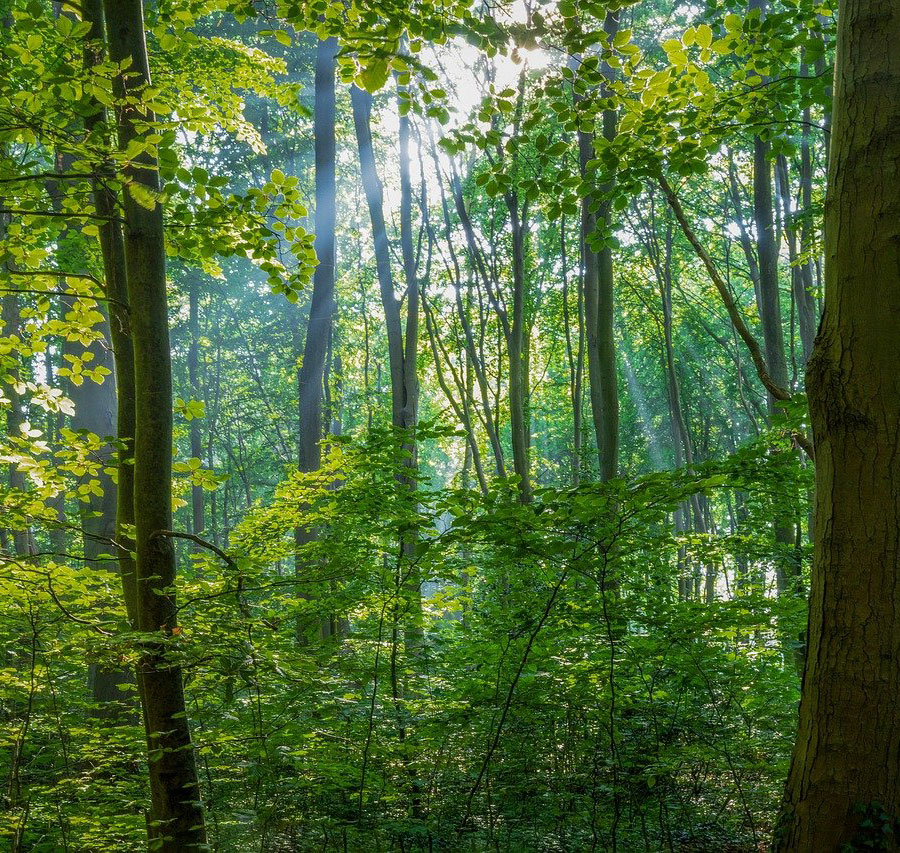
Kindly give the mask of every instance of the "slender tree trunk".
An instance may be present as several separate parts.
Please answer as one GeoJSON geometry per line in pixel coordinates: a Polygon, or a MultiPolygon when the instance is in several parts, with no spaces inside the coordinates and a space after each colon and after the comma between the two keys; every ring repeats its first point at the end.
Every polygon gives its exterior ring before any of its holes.
{"type": "MultiPolygon", "coordinates": [[[[401,115],[399,121],[400,177],[400,238],[407,306],[402,367],[402,416],[401,425],[404,432],[404,444],[405,464],[411,474],[405,478],[405,484],[414,500],[417,489],[416,470],[418,464],[416,432],[418,421],[419,388],[417,368],[419,325],[419,288],[413,239],[412,216],[412,191],[409,148],[411,127],[408,116],[401,115]]],[[[425,649],[421,587],[421,573],[416,558],[417,529],[411,528],[402,533],[404,553],[406,560],[405,570],[406,580],[404,593],[406,599],[407,613],[404,622],[404,643],[406,653],[413,659],[421,659],[425,649]]],[[[414,785],[413,810],[418,815],[420,795],[417,780],[414,785]]]]}
{"type": "MultiPolygon", "coordinates": [[[[590,198],[582,201],[582,231],[584,274],[583,278],[589,393],[597,447],[601,481],[606,481],[615,477],[618,469],[618,396],[614,328],[614,276],[612,250],[608,245],[595,253],[586,242],[600,224],[605,229],[610,229],[612,208],[608,199],[602,202],[596,213],[590,210],[590,198]]],[[[579,150],[581,169],[585,174],[587,162],[594,158],[593,133],[579,132],[579,150]]],[[[603,110],[603,135],[608,140],[614,140],[617,130],[617,115],[615,110],[603,110]]],[[[604,22],[604,31],[611,40],[618,31],[618,13],[608,12],[604,22]]],[[[614,71],[604,62],[603,75],[610,80],[614,71]]],[[[609,192],[612,186],[604,186],[600,192],[609,192]]]]}
{"type": "Polygon", "coordinates": [[[900,372],[897,368],[897,342],[900,338],[900,97],[900,6],[893,0],[842,0],[838,20],[834,116],[825,227],[825,312],[807,372],[810,406],[816,443],[816,496],[813,574],[809,623],[810,652],[804,679],[798,734],[774,847],[780,851],[831,851],[868,848],[898,849],[900,808],[900,597],[897,582],[900,571],[900,372]]]}
{"type": "Polygon", "coordinates": [[[338,42],[332,38],[318,42],[317,47],[315,78],[316,97],[314,115],[316,197],[315,220],[315,246],[318,262],[315,272],[302,364],[298,378],[299,406],[299,467],[301,471],[316,471],[321,465],[321,441],[324,435],[323,414],[323,385],[329,335],[335,304],[335,226],[336,216],[335,193],[335,59],[338,42]]]}
{"type": "MultiPolygon", "coordinates": [[[[759,268],[759,308],[768,372],[774,383],[781,388],[790,389],[783,333],[778,270],[778,245],[775,226],[770,155],[770,144],[755,136],[753,156],[753,206],[759,268]]],[[[774,537],[780,553],[776,563],[776,582],[779,595],[797,593],[800,582],[800,567],[794,559],[795,530],[790,515],[780,514],[774,521],[774,537]]],[[[770,417],[778,412],[778,400],[770,392],[768,399],[770,417]]],[[[752,0],[750,7],[764,9],[765,0],[752,0]]],[[[798,651],[798,666],[802,666],[802,651],[798,651]]]]}
{"type": "MultiPolygon", "coordinates": [[[[318,261],[315,271],[302,362],[298,375],[299,432],[298,439],[298,466],[300,471],[311,472],[321,468],[321,443],[326,431],[324,404],[324,380],[330,333],[335,308],[336,226],[336,198],[335,175],[336,153],[335,128],[335,59],[338,47],[335,38],[318,41],[315,69],[314,141],[315,157],[315,249],[318,261]]],[[[316,530],[300,526],[295,529],[295,542],[299,548],[316,538],[316,530]]],[[[314,632],[321,637],[331,636],[334,620],[325,617],[314,632]]],[[[310,567],[298,557],[295,569],[299,575],[310,567]]]]}
{"type": "MultiPolygon", "coordinates": [[[[811,355],[819,318],[814,291],[814,262],[810,254],[812,250],[812,184],[813,180],[810,135],[811,113],[808,107],[803,114],[804,121],[801,135],[800,198],[802,221],[799,229],[800,251],[803,256],[795,294],[798,307],[798,315],[803,357],[802,365],[804,369],[811,355]]],[[[804,64],[801,68],[801,75],[806,76],[807,68],[804,64]]]]}
{"type": "MultiPolygon", "coordinates": [[[[490,397],[490,389],[484,349],[484,318],[481,312],[480,339],[476,341],[470,318],[471,300],[466,299],[469,304],[462,303],[461,284],[458,276],[455,291],[457,311],[466,339],[466,344],[472,366],[475,371],[481,400],[482,418],[493,453],[497,474],[501,479],[506,477],[506,466],[497,423],[494,417],[490,397]]],[[[472,267],[486,290],[490,288],[490,281],[484,256],[479,247],[471,220],[463,197],[461,183],[455,170],[451,178],[451,188],[458,217],[462,226],[472,267]]],[[[450,243],[451,230],[448,212],[444,204],[445,232],[450,243]]],[[[468,295],[472,290],[472,282],[468,283],[468,295]]],[[[502,314],[499,318],[501,326],[505,318],[502,314]]]]}
{"type": "Polygon", "coordinates": [[[583,259],[579,264],[579,283],[576,300],[577,344],[573,347],[571,314],[569,303],[569,276],[565,217],[563,215],[560,225],[560,236],[563,318],[565,329],[566,350],[569,373],[569,389],[572,413],[571,477],[573,486],[579,486],[580,475],[582,440],[582,394],[584,351],[584,341],[583,280],[584,270],[583,259]]]}
{"type": "MultiPolygon", "coordinates": [[[[98,228],[110,322],[109,327],[113,358],[117,399],[116,412],[116,436],[120,446],[117,459],[116,549],[127,615],[133,628],[137,630],[137,581],[135,561],[132,556],[134,543],[129,532],[134,524],[134,470],[135,394],[134,357],[129,318],[124,239],[118,216],[119,208],[118,199],[102,180],[94,179],[92,187],[95,207],[99,215],[107,217],[98,228]]],[[[99,43],[104,37],[102,0],[85,0],[83,11],[85,19],[92,24],[91,39],[99,43]]],[[[106,112],[96,103],[96,110],[85,122],[86,130],[91,131],[102,126],[107,120],[106,112]]],[[[89,53],[85,54],[85,65],[93,65],[100,58],[89,53]]],[[[102,164],[101,170],[105,170],[107,164],[102,164]]]]}
{"type": "MultiPolygon", "coordinates": [[[[190,388],[193,400],[201,400],[203,395],[200,382],[199,283],[197,276],[192,276],[189,285],[189,343],[187,363],[190,388]]],[[[192,530],[195,536],[201,534],[205,528],[204,513],[204,499],[203,488],[195,484],[192,488],[192,530]]],[[[203,447],[199,418],[193,418],[190,422],[190,443],[192,458],[202,459],[203,447]]]]}
{"type": "MultiPolygon", "coordinates": [[[[124,247],[134,355],[135,390],[134,509],[137,561],[137,627],[146,635],[139,666],[150,755],[151,837],[160,851],[196,850],[207,842],[195,760],[186,712],[181,669],[169,661],[165,646],[178,624],[173,588],[175,580],[175,555],[172,541],[159,532],[171,529],[172,391],[162,208],[158,203],[148,210],[126,192],[123,201],[125,217],[124,247]]],[[[117,94],[150,84],[141,0],[104,0],[110,60],[129,70],[117,79],[117,94]]],[[[154,118],[139,106],[120,106],[118,131],[121,150],[141,140],[141,122],[154,118]]],[[[148,151],[125,167],[124,177],[153,194],[160,189],[155,158],[148,151]]]]}
{"type": "MultiPolygon", "coordinates": [[[[14,381],[5,384],[3,391],[9,401],[6,410],[6,428],[8,436],[21,437],[21,427],[25,420],[25,414],[23,410],[23,402],[16,386],[18,379],[14,373],[14,381]]],[[[13,336],[20,337],[20,313],[18,297],[15,293],[6,293],[2,298],[3,336],[8,338],[13,336]]],[[[15,555],[21,556],[32,554],[36,550],[30,528],[27,524],[13,529],[12,534],[15,555]]],[[[8,483],[10,489],[22,493],[26,490],[25,474],[12,462],[9,466],[8,483]]]]}
{"type": "MultiPolygon", "coordinates": [[[[107,367],[111,373],[100,385],[88,379],[79,384],[68,383],[67,393],[76,408],[71,421],[73,429],[85,429],[102,439],[115,436],[117,429],[117,393],[112,355],[109,343],[110,335],[109,322],[105,319],[94,328],[103,334],[103,341],[95,341],[87,349],[71,345],[65,348],[80,356],[88,351],[93,357],[89,365],[107,367]]],[[[114,456],[114,448],[109,444],[103,444],[99,453],[104,465],[96,476],[102,490],[102,496],[88,495],[88,502],[79,502],[85,564],[98,570],[107,571],[118,565],[102,558],[115,553],[117,506],[117,490],[114,481],[103,469],[110,465],[114,456]]],[[[90,668],[89,681],[96,714],[106,717],[113,717],[120,713],[126,698],[119,686],[133,681],[133,674],[119,668],[105,669],[93,663],[90,668]]]]}
{"type": "MultiPolygon", "coordinates": [[[[415,469],[417,448],[414,433],[417,424],[418,404],[417,352],[418,348],[419,296],[412,232],[412,196],[409,153],[409,121],[405,116],[400,119],[399,137],[400,153],[400,238],[407,306],[406,328],[404,333],[399,301],[396,297],[383,205],[383,192],[375,160],[370,127],[371,95],[355,86],[350,90],[362,179],[372,226],[376,267],[387,332],[391,381],[392,425],[401,432],[404,464],[411,469],[415,469]]],[[[425,646],[422,632],[420,578],[414,559],[417,530],[401,530],[401,542],[404,555],[404,595],[407,611],[404,623],[404,642],[407,653],[418,656],[425,646]]],[[[416,489],[416,477],[412,473],[401,482],[414,496],[416,489]]]]}
{"type": "Polygon", "coordinates": [[[532,493],[530,471],[529,432],[527,412],[529,389],[525,312],[525,235],[526,221],[519,205],[517,193],[508,193],[506,198],[512,233],[513,308],[508,341],[510,426],[514,469],[519,479],[519,494],[522,502],[531,501],[532,493]]]}

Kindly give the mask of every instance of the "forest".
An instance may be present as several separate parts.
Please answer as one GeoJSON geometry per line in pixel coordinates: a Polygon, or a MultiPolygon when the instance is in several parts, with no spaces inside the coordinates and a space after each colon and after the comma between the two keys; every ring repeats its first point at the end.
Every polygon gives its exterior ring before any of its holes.
{"type": "Polygon", "coordinates": [[[823,853],[900,848],[900,2],[882,0],[0,0],[0,849],[14,851],[389,851],[823,853]]]}

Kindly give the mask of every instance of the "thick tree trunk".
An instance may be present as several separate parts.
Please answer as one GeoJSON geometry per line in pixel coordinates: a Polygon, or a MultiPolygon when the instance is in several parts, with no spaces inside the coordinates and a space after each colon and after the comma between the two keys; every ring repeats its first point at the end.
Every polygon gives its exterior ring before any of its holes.
{"type": "Polygon", "coordinates": [[[825,312],[807,373],[816,448],[815,548],[809,622],[810,651],[803,687],[798,734],[775,845],[778,851],[837,851],[845,846],[897,849],[900,806],[900,593],[900,373],[897,369],[897,343],[900,338],[900,97],[900,7],[895,0],[842,0],[839,13],[834,118],[826,216],[825,312]],[[867,817],[874,828],[861,825],[867,817]]]}
{"type": "MultiPolygon", "coordinates": [[[[152,806],[150,832],[157,849],[168,851],[194,850],[207,843],[195,760],[186,713],[181,669],[170,662],[164,647],[178,625],[173,587],[175,580],[175,553],[171,540],[158,534],[171,529],[172,391],[162,207],[158,204],[148,210],[126,191],[123,201],[125,217],[124,248],[134,356],[135,391],[134,506],[137,562],[137,628],[146,634],[139,666],[150,760],[148,765],[152,806]]],[[[128,63],[128,90],[150,84],[141,0],[105,0],[109,57],[118,64],[128,63]]],[[[154,194],[160,189],[154,156],[147,152],[124,169],[124,177],[154,194]]],[[[134,105],[119,108],[119,146],[124,150],[141,135],[140,123],[153,117],[134,105]]],[[[122,76],[117,81],[117,93],[122,96],[126,83],[122,76]]]]}

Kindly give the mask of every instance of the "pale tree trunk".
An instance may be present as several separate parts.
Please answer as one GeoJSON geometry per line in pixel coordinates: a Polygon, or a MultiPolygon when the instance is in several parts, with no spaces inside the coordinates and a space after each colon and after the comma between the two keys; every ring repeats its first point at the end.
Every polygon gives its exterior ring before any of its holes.
{"type": "MultiPolygon", "coordinates": [[[[780,388],[789,389],[789,382],[783,332],[778,271],[778,245],[775,238],[774,210],[772,188],[772,170],[769,158],[770,145],[757,137],[754,141],[753,176],[754,217],[759,265],[759,308],[767,364],[771,378],[780,388]]],[[[780,515],[774,519],[774,536],[780,552],[776,564],[776,581],[779,596],[796,592],[801,583],[800,568],[794,555],[795,530],[790,516],[780,515]]],[[[767,396],[770,416],[779,413],[778,401],[771,393],[767,396]]]]}
{"type": "Polygon", "coordinates": [[[317,470],[321,463],[321,441],[324,436],[323,383],[329,336],[335,305],[335,218],[335,58],[337,50],[336,40],[332,38],[318,42],[315,75],[316,96],[314,114],[316,200],[315,215],[315,249],[318,261],[315,271],[302,363],[298,378],[299,410],[299,470],[308,472],[317,470]]]}
{"type": "Polygon", "coordinates": [[[583,287],[584,266],[583,259],[579,260],[578,275],[578,285],[576,297],[577,344],[573,345],[571,312],[569,305],[569,276],[565,217],[562,216],[560,226],[560,238],[563,318],[565,329],[566,352],[569,372],[569,390],[572,412],[571,476],[573,486],[579,486],[580,476],[582,441],[582,396],[585,334],[584,330],[583,287]]]}
{"type": "MultiPolygon", "coordinates": [[[[118,404],[114,360],[107,304],[98,304],[96,309],[104,319],[93,327],[102,337],[86,346],[76,341],[63,341],[62,355],[86,360],[89,369],[104,368],[109,372],[101,383],[74,374],[65,384],[66,393],[76,407],[70,423],[74,429],[88,431],[102,440],[117,436],[118,404]]],[[[118,572],[116,549],[117,488],[115,482],[106,470],[113,462],[117,452],[112,444],[104,442],[95,456],[104,463],[96,475],[102,495],[87,494],[87,500],[77,502],[81,528],[82,552],[86,565],[97,570],[118,572]]],[[[113,719],[133,710],[133,704],[119,687],[134,682],[134,673],[120,667],[104,668],[93,662],[89,668],[88,680],[96,716],[113,719]]],[[[89,0],[84,9],[85,20],[92,24],[92,41],[98,45],[103,39],[102,8],[89,0]]],[[[61,270],[84,273],[84,260],[81,252],[62,251],[56,266],[61,270]]],[[[59,182],[52,179],[45,185],[55,211],[61,211],[64,191],[59,182]]],[[[85,129],[90,133],[107,116],[99,103],[94,103],[96,112],[85,120],[85,129]]],[[[72,169],[72,156],[56,155],[57,169],[62,174],[72,169]]],[[[83,58],[86,69],[92,67],[99,59],[92,48],[85,51],[83,58]]],[[[110,216],[115,206],[104,206],[105,199],[94,198],[99,211],[110,216]]],[[[65,297],[62,301],[62,312],[72,311],[76,299],[65,297]]],[[[103,222],[104,229],[116,228],[121,233],[117,222],[103,222]]],[[[54,550],[65,552],[65,547],[54,544],[54,550]]],[[[122,264],[121,272],[124,276],[124,258],[120,258],[122,264]]],[[[62,522],[66,516],[60,506],[62,522]]],[[[63,278],[61,288],[66,288],[63,278]]]]}
{"type": "MultiPolygon", "coordinates": [[[[199,309],[199,282],[196,276],[192,276],[189,285],[189,343],[187,364],[192,400],[202,400],[202,390],[200,382],[199,309]]],[[[205,530],[203,488],[195,484],[192,488],[192,532],[197,536],[205,530]]],[[[190,422],[190,441],[191,457],[202,458],[203,448],[199,418],[193,418],[190,422]]]]}
{"type": "Polygon", "coordinates": [[[809,622],[809,654],[800,709],[799,729],[775,842],[778,851],[833,851],[874,846],[897,850],[900,803],[900,597],[900,376],[897,366],[897,343],[900,338],[900,97],[900,7],[895,0],[842,0],[838,20],[834,116],[825,227],[825,312],[807,372],[810,403],[816,446],[815,544],[809,622]],[[874,829],[861,825],[868,818],[874,829]]]}
{"type": "MultiPolygon", "coordinates": [[[[412,191],[409,150],[411,125],[408,116],[401,115],[399,121],[400,177],[400,237],[407,305],[402,368],[402,427],[405,433],[404,451],[406,455],[405,463],[411,473],[404,482],[414,497],[417,490],[415,471],[418,462],[415,432],[417,426],[419,390],[417,368],[419,326],[419,290],[412,224],[412,191]]],[[[404,625],[405,651],[414,659],[421,659],[425,649],[421,587],[421,574],[416,558],[417,529],[413,528],[403,532],[403,546],[406,559],[405,574],[405,593],[407,613],[404,625]]]]}
{"type": "MultiPolygon", "coordinates": [[[[769,144],[756,137],[754,141],[753,168],[753,203],[759,271],[759,308],[767,366],[772,381],[782,388],[788,389],[788,372],[784,345],[778,273],[778,250],[775,235],[771,164],[769,160],[769,144]]],[[[769,398],[770,413],[776,411],[777,400],[770,393],[769,398]]]]}
{"type": "MultiPolygon", "coordinates": [[[[304,472],[313,472],[321,467],[321,445],[326,429],[326,414],[324,408],[324,381],[330,334],[335,306],[335,276],[336,254],[335,236],[336,216],[335,166],[336,156],[335,127],[335,59],[338,47],[335,38],[318,41],[315,69],[314,139],[315,173],[315,250],[319,262],[315,270],[302,362],[298,375],[299,432],[298,441],[298,469],[304,472]]],[[[336,620],[325,617],[313,630],[301,626],[301,633],[307,640],[312,633],[322,638],[335,634],[336,620]]],[[[299,549],[315,539],[316,531],[308,527],[298,526],[295,531],[295,541],[299,549]]],[[[295,568],[299,576],[308,571],[311,566],[298,555],[295,568]]]]}
{"type": "MultiPolygon", "coordinates": [[[[162,208],[158,203],[151,209],[141,206],[126,189],[123,200],[125,219],[124,245],[134,358],[135,391],[134,504],[137,563],[137,618],[139,630],[146,635],[139,664],[150,760],[148,764],[151,799],[150,834],[156,850],[171,851],[198,849],[207,842],[195,759],[186,712],[181,668],[171,663],[159,635],[171,636],[178,623],[173,587],[175,582],[175,551],[171,540],[160,532],[171,530],[172,389],[162,208]]],[[[107,0],[104,4],[110,60],[128,67],[128,79],[117,78],[117,93],[151,84],[140,0],[107,0]]],[[[123,177],[154,194],[160,188],[155,158],[147,152],[124,169],[123,177]]],[[[119,145],[122,150],[141,138],[140,123],[153,117],[138,106],[121,107],[118,116],[119,145]]]]}
{"type": "Polygon", "coordinates": [[[529,385],[525,312],[525,238],[527,205],[520,207],[517,193],[511,192],[506,195],[512,234],[512,263],[513,305],[508,340],[510,425],[514,469],[519,479],[519,494],[521,502],[529,502],[532,497],[530,470],[528,409],[529,385]]]}
{"type": "MultiPolygon", "coordinates": [[[[401,449],[404,455],[404,464],[412,470],[417,464],[414,432],[417,424],[418,403],[417,352],[418,347],[419,295],[412,231],[412,191],[410,173],[409,146],[410,127],[407,116],[400,117],[399,139],[400,153],[400,244],[407,304],[406,327],[404,332],[399,301],[396,296],[383,208],[383,192],[375,160],[370,125],[372,96],[355,86],[350,91],[362,179],[372,228],[377,275],[387,331],[391,381],[392,425],[402,432],[401,449]]],[[[414,657],[421,655],[425,645],[422,630],[421,580],[415,561],[417,530],[407,529],[400,532],[404,560],[402,569],[406,615],[404,622],[404,642],[407,653],[414,657]]],[[[402,484],[414,495],[416,491],[416,476],[402,477],[402,484]]]]}
{"type": "MultiPolygon", "coordinates": [[[[483,355],[483,323],[481,330],[481,347],[476,340],[470,317],[472,285],[470,281],[467,291],[467,304],[463,302],[460,276],[457,274],[455,286],[455,301],[458,315],[465,337],[467,353],[476,377],[479,391],[481,418],[493,452],[496,474],[502,479],[506,477],[506,465],[498,429],[492,413],[488,373],[483,355]]],[[[451,178],[451,189],[456,210],[466,238],[467,249],[472,266],[486,290],[490,287],[484,256],[479,247],[471,220],[463,198],[461,184],[458,175],[454,172],[451,178]]],[[[443,207],[446,234],[448,245],[452,242],[452,231],[447,206],[444,202],[443,207]]]]}
{"type": "MultiPolygon", "coordinates": [[[[812,246],[812,224],[811,220],[812,196],[812,162],[810,140],[810,130],[811,112],[808,107],[803,113],[804,121],[801,138],[800,195],[802,221],[799,229],[800,241],[800,251],[805,257],[800,267],[800,275],[795,296],[798,306],[798,315],[803,357],[803,365],[804,369],[811,355],[815,335],[818,323],[818,313],[814,291],[814,260],[809,256],[812,246]]],[[[801,75],[805,76],[808,70],[804,64],[801,68],[801,75]]]]}

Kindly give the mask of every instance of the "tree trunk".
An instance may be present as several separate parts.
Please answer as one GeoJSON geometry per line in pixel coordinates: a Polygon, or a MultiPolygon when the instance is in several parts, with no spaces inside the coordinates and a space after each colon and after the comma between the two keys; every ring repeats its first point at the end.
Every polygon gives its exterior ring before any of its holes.
{"type": "MultiPolygon", "coordinates": [[[[189,345],[187,363],[190,387],[193,400],[202,400],[202,392],[199,373],[200,364],[199,349],[199,282],[196,276],[192,276],[189,285],[189,345]]],[[[202,486],[194,485],[192,489],[192,532],[196,535],[201,534],[205,528],[204,513],[204,496],[202,486]]],[[[203,449],[199,418],[193,418],[190,422],[190,451],[193,458],[202,459],[203,449]]]]}
{"type": "MultiPolygon", "coordinates": [[[[590,209],[590,199],[586,198],[581,203],[584,274],[583,278],[589,394],[597,447],[600,479],[606,481],[616,477],[618,465],[618,396],[614,328],[614,279],[612,249],[608,245],[596,253],[587,244],[588,237],[596,231],[599,223],[606,230],[610,229],[611,202],[604,200],[595,214],[590,209]]],[[[579,151],[581,168],[584,175],[587,162],[594,158],[593,134],[579,131],[579,151]]],[[[617,116],[615,110],[603,110],[603,135],[608,140],[614,140],[617,130],[617,116]]],[[[604,22],[604,30],[611,41],[618,31],[618,13],[608,12],[604,22]]],[[[608,79],[612,76],[612,69],[604,62],[603,73],[608,79]]],[[[601,187],[601,192],[608,192],[612,186],[601,187]]]]}
{"type": "Polygon", "coordinates": [[[573,486],[578,486],[580,481],[582,433],[582,392],[585,337],[583,299],[584,289],[583,285],[584,269],[583,259],[579,262],[575,317],[577,321],[577,345],[573,346],[571,329],[572,323],[569,305],[569,274],[567,258],[566,219],[562,216],[560,226],[560,239],[563,319],[565,330],[566,352],[569,374],[569,390],[572,412],[571,478],[573,486]]]}
{"type": "MultiPolygon", "coordinates": [[[[371,95],[354,86],[350,91],[362,180],[372,227],[376,268],[387,332],[391,381],[392,425],[401,432],[404,464],[412,470],[417,464],[414,432],[417,423],[418,403],[417,352],[418,348],[419,296],[412,232],[412,193],[409,162],[409,120],[401,115],[399,133],[400,157],[400,238],[407,304],[406,329],[404,334],[399,301],[396,297],[383,206],[383,192],[375,160],[370,127],[371,95]]],[[[414,559],[417,530],[408,529],[399,532],[405,561],[404,573],[407,577],[404,592],[407,612],[404,627],[404,641],[407,653],[417,657],[425,646],[422,632],[420,578],[414,559]]],[[[416,490],[415,476],[402,477],[402,485],[414,494],[416,490]]]]}
{"type": "Polygon", "coordinates": [[[897,850],[900,802],[900,592],[900,373],[897,369],[897,342],[900,338],[900,98],[900,8],[895,0],[842,0],[838,22],[835,105],[826,217],[825,312],[807,372],[816,454],[815,546],[809,622],[810,651],[804,682],[797,740],[775,843],[778,851],[836,851],[848,846],[897,850]]]}
{"type": "MultiPolygon", "coordinates": [[[[335,276],[336,254],[335,236],[336,214],[335,166],[336,158],[335,123],[335,59],[338,47],[335,38],[318,41],[315,69],[314,142],[315,166],[315,249],[318,261],[315,271],[302,363],[298,375],[299,434],[298,439],[298,469],[304,472],[317,471],[321,465],[321,444],[326,428],[324,405],[324,381],[331,327],[335,308],[335,276]]],[[[295,531],[295,542],[299,548],[315,539],[316,531],[299,525],[295,531]]],[[[321,637],[330,637],[335,620],[325,617],[312,632],[321,637]]],[[[309,566],[297,556],[296,570],[299,575],[309,566]]],[[[307,627],[301,626],[301,635],[306,635],[307,627]]]]}
{"type": "Polygon", "coordinates": [[[335,304],[334,296],[336,251],[335,246],[335,58],[338,44],[333,37],[318,43],[316,56],[314,124],[315,150],[315,247],[318,263],[315,272],[302,364],[298,377],[299,411],[299,470],[315,472],[321,465],[321,441],[324,435],[323,416],[323,383],[329,336],[335,304]]]}
{"type": "MultiPolygon", "coordinates": [[[[165,646],[178,624],[173,588],[175,580],[175,555],[172,541],[159,532],[171,529],[172,391],[162,208],[158,203],[148,210],[126,190],[123,200],[125,219],[124,248],[134,356],[135,397],[134,504],[137,563],[137,620],[139,630],[146,635],[139,664],[148,743],[151,810],[150,834],[157,850],[174,851],[197,849],[207,842],[195,760],[186,713],[181,669],[169,661],[165,646]]],[[[144,30],[141,0],[104,0],[110,60],[128,68],[128,90],[151,85],[144,30]]],[[[118,117],[119,146],[123,150],[142,137],[141,123],[154,118],[137,105],[121,106],[118,117]]],[[[125,167],[123,177],[154,194],[159,190],[155,157],[148,151],[125,167]]],[[[123,75],[116,80],[118,96],[122,96],[126,83],[123,75]]]]}
{"type": "Polygon", "coordinates": [[[519,479],[519,495],[522,502],[530,502],[532,495],[530,469],[528,408],[529,385],[525,313],[525,234],[527,223],[515,192],[507,193],[506,202],[510,217],[512,245],[513,308],[508,341],[510,428],[514,470],[519,479]]]}

